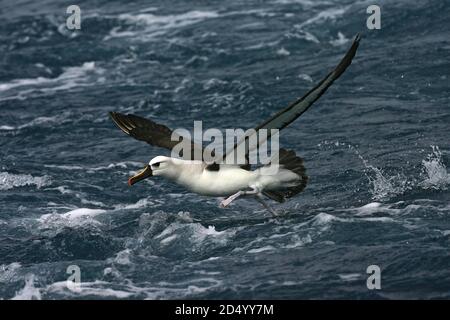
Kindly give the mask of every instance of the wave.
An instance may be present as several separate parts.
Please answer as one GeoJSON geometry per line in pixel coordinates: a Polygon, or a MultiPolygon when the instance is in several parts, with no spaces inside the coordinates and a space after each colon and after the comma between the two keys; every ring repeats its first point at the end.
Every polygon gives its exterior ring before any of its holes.
{"type": "Polygon", "coordinates": [[[339,38],[328,41],[334,46],[340,46],[344,45],[350,41],[350,39],[346,37],[343,33],[339,31],[338,33],[338,37],[339,38]]]}
{"type": "Polygon", "coordinates": [[[44,116],[42,117],[38,117],[24,124],[17,126],[13,126],[5,125],[0,127],[0,130],[10,131],[13,130],[20,130],[25,128],[40,127],[46,127],[54,125],[59,125],[65,122],[66,121],[68,121],[69,116],[68,118],[69,113],[63,113],[63,114],[55,116],[49,117],[44,116]]]}
{"type": "Polygon", "coordinates": [[[118,15],[118,20],[124,22],[125,26],[114,27],[106,37],[104,37],[104,40],[109,40],[113,38],[131,37],[136,38],[138,37],[141,40],[147,40],[165,34],[169,31],[187,26],[209,19],[216,18],[219,16],[217,12],[213,11],[199,11],[195,10],[179,14],[167,15],[156,15],[152,13],[143,13],[131,14],[127,13],[118,15]],[[140,30],[136,30],[136,27],[141,27],[140,30]]]}
{"type": "Polygon", "coordinates": [[[290,4],[288,5],[295,4],[300,4],[309,7],[319,6],[322,5],[328,5],[332,3],[329,1],[321,1],[313,0],[315,1],[309,0],[274,0],[273,2],[277,4],[290,4]]]}
{"type": "Polygon", "coordinates": [[[131,280],[127,280],[123,283],[115,283],[98,280],[90,282],[80,282],[80,292],[74,292],[68,289],[66,280],[53,283],[45,287],[40,289],[41,294],[46,294],[50,293],[67,298],[68,297],[91,297],[115,298],[119,299],[130,298],[159,299],[170,299],[179,298],[202,293],[215,288],[219,288],[222,284],[222,281],[211,277],[199,277],[199,278],[173,283],[162,281],[150,285],[146,283],[141,286],[132,282],[131,280]]]}
{"type": "Polygon", "coordinates": [[[82,170],[87,172],[88,173],[93,173],[99,171],[115,169],[120,168],[122,169],[126,169],[130,167],[138,168],[143,167],[143,163],[139,162],[129,161],[122,161],[124,162],[111,163],[107,165],[95,167],[89,167],[77,165],[63,165],[45,164],[44,166],[48,168],[54,168],[64,170],[82,170]]]}
{"type": "Polygon", "coordinates": [[[139,200],[135,203],[133,204],[119,204],[115,206],[115,210],[121,210],[138,209],[145,208],[150,206],[154,207],[160,205],[153,201],[149,198],[144,198],[139,200]]]}
{"type": "Polygon", "coordinates": [[[40,235],[44,235],[51,236],[55,235],[68,227],[71,228],[81,228],[96,229],[102,226],[101,222],[94,218],[99,215],[108,211],[102,209],[76,208],[64,213],[59,214],[57,213],[44,214],[35,220],[38,224],[33,232],[35,232],[40,235]]]}
{"type": "MultiPolygon", "coordinates": [[[[90,217],[97,216],[98,214],[106,212],[105,210],[101,209],[80,208],[69,211],[63,214],[59,214],[59,218],[60,217],[71,220],[78,219],[82,217],[90,217]]],[[[43,215],[40,219],[44,219],[48,217],[50,215],[43,215]]]]}
{"type": "Polygon", "coordinates": [[[321,11],[318,14],[302,23],[295,25],[296,28],[301,29],[306,26],[320,22],[322,22],[328,20],[334,20],[338,18],[339,17],[343,16],[350,7],[351,6],[345,6],[347,7],[336,8],[332,8],[321,11]]]}
{"type": "Polygon", "coordinates": [[[14,262],[7,265],[4,264],[0,265],[0,283],[8,283],[14,281],[17,277],[17,270],[18,270],[23,266],[18,262],[14,262]]]}
{"type": "Polygon", "coordinates": [[[104,69],[96,67],[94,62],[84,62],[81,66],[67,67],[62,70],[64,70],[58,77],[54,78],[39,77],[27,79],[16,79],[6,83],[0,83],[0,93],[4,93],[16,89],[20,89],[19,95],[10,95],[0,99],[1,100],[5,100],[17,98],[23,99],[30,93],[37,91],[45,93],[50,93],[63,90],[67,90],[79,87],[92,85],[92,83],[87,77],[92,74],[99,75],[103,74],[104,69]]]}
{"type": "Polygon", "coordinates": [[[16,295],[10,300],[41,300],[41,294],[39,289],[34,286],[35,278],[35,277],[32,273],[25,278],[25,284],[23,288],[16,293],[16,295]]]}
{"type": "Polygon", "coordinates": [[[29,174],[13,174],[6,172],[0,172],[0,190],[9,190],[15,188],[29,186],[34,186],[38,189],[51,184],[51,180],[49,176],[41,176],[36,177],[29,174]]]}

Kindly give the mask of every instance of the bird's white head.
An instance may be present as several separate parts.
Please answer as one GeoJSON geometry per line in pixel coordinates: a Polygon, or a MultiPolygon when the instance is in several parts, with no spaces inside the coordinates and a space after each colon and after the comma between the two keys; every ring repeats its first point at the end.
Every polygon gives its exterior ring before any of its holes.
{"type": "Polygon", "coordinates": [[[154,176],[162,176],[169,177],[175,173],[175,167],[173,159],[169,157],[163,156],[157,156],[150,161],[149,164],[154,176]]]}
{"type": "Polygon", "coordinates": [[[176,164],[176,159],[164,156],[158,156],[153,158],[146,167],[128,180],[128,184],[132,185],[139,181],[140,181],[152,176],[162,176],[168,178],[175,178],[178,174],[178,167],[176,164]]]}

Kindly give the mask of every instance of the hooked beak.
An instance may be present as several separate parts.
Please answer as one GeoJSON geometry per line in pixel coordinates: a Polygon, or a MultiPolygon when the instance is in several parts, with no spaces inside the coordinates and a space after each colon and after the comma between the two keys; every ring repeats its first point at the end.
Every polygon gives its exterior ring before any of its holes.
{"type": "Polygon", "coordinates": [[[148,164],[146,167],[135,175],[129,178],[128,181],[128,185],[130,186],[136,183],[153,175],[153,173],[151,168],[148,164]]]}

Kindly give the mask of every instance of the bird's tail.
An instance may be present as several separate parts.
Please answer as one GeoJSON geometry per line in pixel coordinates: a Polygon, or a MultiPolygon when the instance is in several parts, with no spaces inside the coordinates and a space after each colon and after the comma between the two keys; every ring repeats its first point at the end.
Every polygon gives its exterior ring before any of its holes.
{"type": "Polygon", "coordinates": [[[276,191],[264,191],[263,194],[272,199],[279,202],[283,202],[286,198],[290,198],[296,195],[304,190],[306,186],[308,181],[308,177],[306,174],[306,170],[303,164],[303,159],[296,155],[294,151],[281,148],[279,152],[279,165],[285,169],[289,170],[297,174],[300,178],[298,182],[295,186],[288,187],[282,190],[276,191]]]}

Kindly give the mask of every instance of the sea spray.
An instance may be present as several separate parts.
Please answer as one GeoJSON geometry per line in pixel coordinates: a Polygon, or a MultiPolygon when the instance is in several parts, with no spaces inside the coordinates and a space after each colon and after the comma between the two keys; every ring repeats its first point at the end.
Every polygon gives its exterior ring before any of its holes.
{"type": "Polygon", "coordinates": [[[373,200],[381,201],[382,200],[387,200],[395,196],[400,195],[415,187],[419,187],[425,189],[446,190],[450,182],[450,176],[443,161],[442,154],[438,146],[431,145],[432,153],[428,154],[426,159],[422,160],[422,171],[418,176],[418,178],[406,176],[403,172],[400,172],[390,175],[383,169],[374,166],[365,158],[361,154],[356,146],[347,143],[336,141],[324,141],[317,146],[321,147],[325,146],[338,147],[345,147],[352,151],[361,161],[364,167],[364,174],[367,178],[370,184],[370,191],[373,200]]]}

